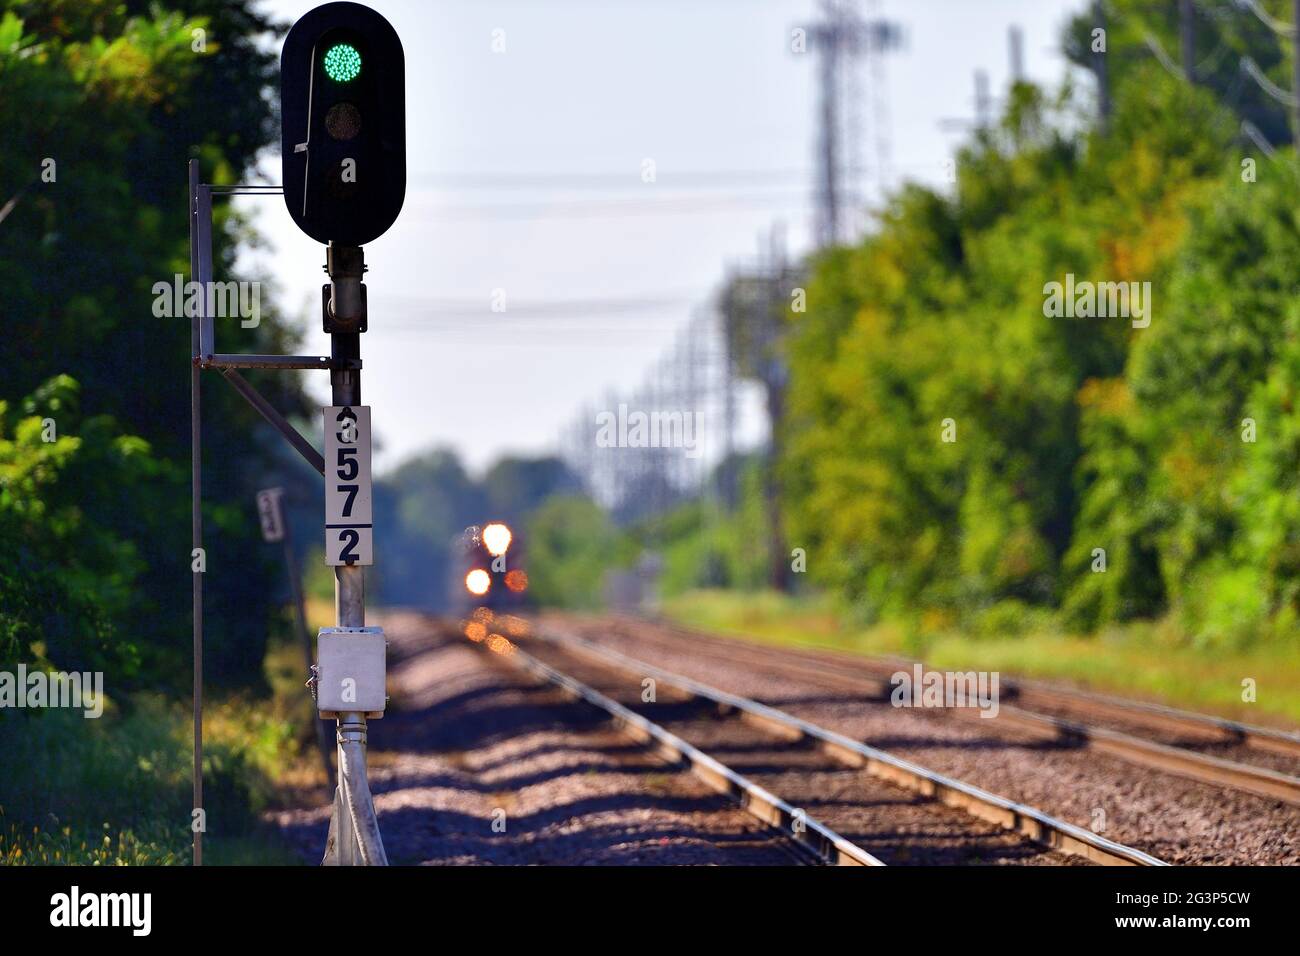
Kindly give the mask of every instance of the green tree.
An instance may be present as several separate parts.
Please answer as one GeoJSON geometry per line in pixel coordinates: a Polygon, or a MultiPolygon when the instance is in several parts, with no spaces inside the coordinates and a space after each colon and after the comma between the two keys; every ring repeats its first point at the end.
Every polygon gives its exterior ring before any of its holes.
{"type": "MultiPolygon", "coordinates": [[[[153,286],[188,273],[185,162],[199,156],[205,180],[230,183],[243,178],[275,133],[273,102],[265,95],[276,76],[276,58],[263,39],[278,28],[245,0],[178,0],[166,4],[96,0],[0,1],[0,198],[0,278],[10,322],[0,344],[0,397],[14,404],[56,375],[67,374],[80,385],[79,402],[94,413],[78,423],[55,416],[62,436],[91,440],[75,430],[112,421],[128,435],[140,436],[163,466],[152,477],[148,496],[126,489],[99,496],[63,480],[59,492],[83,503],[77,533],[86,551],[102,533],[130,541],[133,600],[104,605],[114,632],[140,648],[145,667],[133,679],[162,684],[187,681],[190,550],[188,536],[188,319],[155,317],[153,286]]],[[[249,437],[264,426],[223,384],[211,380],[204,388],[208,566],[208,676],[218,681],[257,681],[271,610],[270,574],[261,572],[250,506],[254,477],[273,457],[249,437]]],[[[226,351],[279,351],[292,344],[270,305],[273,289],[265,287],[260,325],[247,329],[231,321],[217,323],[226,351]]],[[[233,279],[236,244],[251,237],[246,225],[221,206],[214,235],[216,278],[233,279]]],[[[302,396],[290,382],[259,379],[286,412],[304,412],[302,396]]],[[[58,566],[58,586],[26,594],[27,603],[51,615],[50,596],[74,584],[74,568],[58,566]]],[[[54,511],[35,498],[21,503],[28,512],[54,511]]],[[[50,485],[26,485],[24,495],[41,495],[50,485]]]]}
{"type": "Polygon", "coordinates": [[[617,533],[605,511],[586,497],[562,496],[550,499],[534,512],[527,523],[529,597],[539,603],[561,607],[590,608],[599,606],[602,599],[605,573],[614,566],[619,550],[617,533]]]}

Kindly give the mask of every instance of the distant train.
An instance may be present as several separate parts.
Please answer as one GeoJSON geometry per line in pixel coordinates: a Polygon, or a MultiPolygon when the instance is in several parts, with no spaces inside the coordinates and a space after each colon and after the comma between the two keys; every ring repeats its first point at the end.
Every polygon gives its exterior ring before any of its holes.
{"type": "Polygon", "coordinates": [[[528,577],[524,565],[524,546],[518,535],[502,522],[491,522],[481,527],[476,525],[467,528],[458,540],[452,567],[452,605],[461,608],[486,607],[493,610],[504,610],[528,605],[528,577]]]}

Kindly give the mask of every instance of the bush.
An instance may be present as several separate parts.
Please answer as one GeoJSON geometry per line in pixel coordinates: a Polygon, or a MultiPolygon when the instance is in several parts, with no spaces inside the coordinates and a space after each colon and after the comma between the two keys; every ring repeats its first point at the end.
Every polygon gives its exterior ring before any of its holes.
{"type": "MultiPolygon", "coordinates": [[[[34,711],[0,710],[0,753],[4,754],[6,772],[0,775],[0,863],[66,863],[93,865],[186,863],[190,855],[192,727],[188,708],[144,694],[120,708],[110,704],[100,719],[85,719],[80,711],[57,709],[34,711]]],[[[205,732],[204,787],[207,839],[217,846],[249,836],[257,830],[257,816],[273,794],[272,776],[299,754],[290,727],[247,702],[229,701],[207,707],[205,732]]]]}

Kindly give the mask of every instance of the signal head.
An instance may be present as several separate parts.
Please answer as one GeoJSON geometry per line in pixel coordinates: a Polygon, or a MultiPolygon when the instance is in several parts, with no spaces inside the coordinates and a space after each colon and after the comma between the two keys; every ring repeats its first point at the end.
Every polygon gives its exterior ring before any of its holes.
{"type": "Polygon", "coordinates": [[[354,2],[330,2],[308,12],[294,24],[286,38],[281,60],[282,176],[287,209],[299,228],[319,242],[359,247],[381,235],[393,224],[404,202],[406,173],[404,52],[399,38],[387,20],[374,10],[354,2]]]}

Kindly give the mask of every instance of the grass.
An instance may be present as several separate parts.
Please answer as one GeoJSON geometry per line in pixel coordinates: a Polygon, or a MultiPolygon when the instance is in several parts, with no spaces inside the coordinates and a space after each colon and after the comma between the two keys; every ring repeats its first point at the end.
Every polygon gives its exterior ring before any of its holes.
{"type": "MultiPolygon", "coordinates": [[[[192,720],[188,702],[168,701],[154,695],[139,694],[122,701],[109,701],[101,718],[94,721],[73,710],[0,711],[0,748],[4,769],[0,774],[0,865],[186,865],[191,859],[192,720]]],[[[258,814],[300,789],[320,786],[325,776],[309,744],[315,714],[303,685],[305,667],[299,644],[273,645],[265,662],[271,697],[229,696],[204,703],[204,743],[205,865],[289,864],[300,861],[261,827],[258,814]]]]}
{"type": "Polygon", "coordinates": [[[1293,729],[1300,724],[1300,651],[1294,643],[1263,642],[1242,649],[1226,650],[1195,646],[1169,621],[1137,622],[1083,637],[1040,625],[1015,636],[977,636],[937,620],[911,625],[890,623],[859,627],[825,597],[790,597],[773,593],[696,591],[663,601],[663,614],[682,624],[774,644],[828,647],[865,655],[899,655],[920,658],[935,668],[996,670],[1011,675],[1041,678],[1256,723],[1293,729]],[[1255,680],[1256,702],[1242,701],[1243,680],[1255,680]]]}

